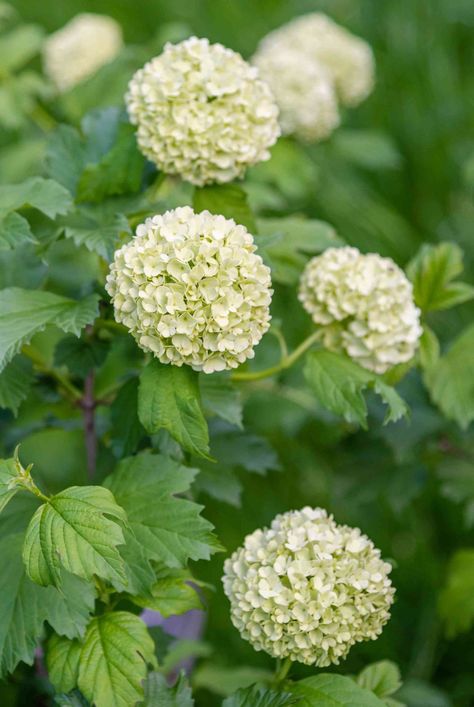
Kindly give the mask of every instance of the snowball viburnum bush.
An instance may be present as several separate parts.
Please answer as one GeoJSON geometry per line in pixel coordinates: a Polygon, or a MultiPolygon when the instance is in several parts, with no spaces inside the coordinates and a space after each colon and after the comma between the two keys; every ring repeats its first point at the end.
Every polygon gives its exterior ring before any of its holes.
{"type": "Polygon", "coordinates": [[[270,271],[256,251],[252,235],[242,226],[229,219],[204,211],[196,214],[190,207],[182,207],[148,219],[138,227],[135,238],[116,252],[105,286],[113,301],[116,319],[128,328],[141,348],[152,353],[162,362],[180,366],[186,364],[208,373],[236,367],[255,354],[253,350],[269,327],[270,318],[269,307],[272,295],[270,271]]]}
{"type": "Polygon", "coordinates": [[[89,13],[84,13],[76,16],[67,24],[49,37],[45,43],[43,51],[43,60],[45,73],[55,85],[59,92],[65,92],[95,73],[98,69],[116,57],[122,46],[122,33],[120,25],[111,17],[89,13]]]}
{"type": "Polygon", "coordinates": [[[381,559],[380,552],[359,529],[337,524],[324,509],[306,507],[299,511],[292,511],[276,516],[269,529],[257,530],[246,537],[244,545],[225,561],[223,582],[225,592],[230,601],[232,623],[256,650],[264,650],[272,656],[324,667],[341,660],[356,642],[376,639],[389,618],[389,611],[395,591],[388,576],[392,567],[381,559]]]}
{"type": "Polygon", "coordinates": [[[361,254],[358,249],[351,247],[329,249],[309,262],[303,273],[300,284],[299,299],[316,324],[322,327],[324,345],[331,350],[344,352],[364,367],[377,373],[383,373],[395,365],[409,361],[414,356],[422,330],[420,323],[420,312],[414,303],[412,286],[402,270],[389,258],[384,258],[377,254],[361,254]]]}
{"type": "Polygon", "coordinates": [[[269,149],[279,137],[278,110],[270,89],[259,77],[257,69],[245,62],[239,54],[218,44],[210,44],[208,40],[192,37],[176,45],[167,44],[162,54],[151,61],[135,74],[130,83],[126,101],[131,122],[137,126],[137,142],[143,154],[167,174],[177,174],[197,186],[214,182],[225,183],[243,175],[248,166],[269,158],[269,149]]]}

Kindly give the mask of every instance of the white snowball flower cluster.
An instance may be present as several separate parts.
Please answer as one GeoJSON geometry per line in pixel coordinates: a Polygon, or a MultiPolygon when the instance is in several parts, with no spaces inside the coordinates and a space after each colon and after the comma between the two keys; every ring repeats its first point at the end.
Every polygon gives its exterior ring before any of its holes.
{"type": "Polygon", "coordinates": [[[246,537],[244,545],[225,561],[223,582],[225,592],[231,603],[232,623],[257,651],[264,650],[272,656],[324,667],[341,660],[355,643],[377,638],[390,615],[389,611],[395,591],[388,576],[392,567],[381,559],[380,552],[359,529],[337,524],[324,509],[306,507],[299,511],[292,511],[276,516],[269,529],[257,530],[246,537]]]}
{"type": "Polygon", "coordinates": [[[238,549],[224,564],[224,590],[230,601],[232,623],[257,651],[263,650],[276,658],[286,658],[303,663],[325,667],[344,658],[355,643],[377,638],[390,616],[389,611],[395,592],[388,577],[392,567],[380,558],[380,551],[359,529],[337,524],[323,509],[306,507],[299,511],[292,511],[276,516],[269,529],[257,530],[245,538],[244,546],[238,549]]]}
{"type": "Polygon", "coordinates": [[[362,366],[377,373],[383,373],[393,366],[408,361],[414,356],[422,330],[420,323],[420,311],[414,304],[412,286],[402,270],[389,258],[384,258],[377,254],[361,254],[358,249],[351,247],[327,249],[322,255],[314,257],[307,265],[300,282],[299,299],[315,323],[323,327],[324,345],[331,350],[344,352],[362,366]]]}
{"type": "Polygon", "coordinates": [[[373,88],[375,71],[372,51],[368,44],[352,34],[322,13],[312,13],[297,18],[269,34],[261,41],[252,61],[260,70],[262,76],[269,84],[274,93],[281,112],[280,122],[284,133],[293,133],[307,141],[316,141],[326,137],[339,125],[338,101],[345,106],[355,106],[367,97],[373,88]]]}
{"type": "Polygon", "coordinates": [[[218,44],[210,44],[208,40],[192,37],[175,45],[167,44],[162,54],[151,61],[135,74],[130,83],[126,101],[131,122],[137,126],[137,140],[142,153],[167,174],[178,174],[184,179],[200,186],[212,182],[225,183],[243,175],[248,166],[269,158],[269,149],[276,141],[280,133],[277,107],[269,87],[259,79],[258,70],[245,62],[239,54],[218,44]]]}
{"type": "Polygon", "coordinates": [[[189,207],[182,207],[150,218],[138,227],[134,239],[116,251],[105,286],[113,301],[116,320],[128,328],[141,348],[152,353],[163,363],[178,365],[187,364],[206,373],[234,368],[255,355],[253,350],[269,327],[270,318],[269,309],[272,294],[270,271],[256,251],[252,235],[242,226],[220,215],[213,215],[207,211],[196,213],[189,207]]]}
{"type": "Polygon", "coordinates": [[[43,51],[43,59],[45,72],[60,92],[65,92],[95,73],[98,69],[116,57],[122,47],[122,33],[120,25],[111,17],[90,13],[84,13],[76,16],[62,28],[48,37],[45,43],[43,51]]]}

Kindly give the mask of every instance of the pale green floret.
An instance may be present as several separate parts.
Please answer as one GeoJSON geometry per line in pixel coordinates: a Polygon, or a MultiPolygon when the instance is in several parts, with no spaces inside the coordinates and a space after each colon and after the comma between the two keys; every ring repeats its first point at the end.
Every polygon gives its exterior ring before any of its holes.
{"type": "Polygon", "coordinates": [[[259,77],[257,69],[245,62],[239,54],[218,44],[210,44],[208,40],[192,37],[176,45],[167,44],[162,54],[152,60],[134,75],[129,85],[126,102],[131,122],[137,126],[137,139],[140,150],[165,173],[179,175],[185,180],[197,185],[228,182],[243,175],[248,167],[270,157],[269,149],[276,141],[280,133],[278,122],[278,110],[270,89],[259,77]]]}
{"type": "Polygon", "coordinates": [[[246,537],[243,547],[239,549],[225,562],[223,582],[225,592],[231,602],[231,618],[234,625],[256,650],[263,650],[275,657],[323,667],[339,663],[355,643],[377,638],[388,620],[395,591],[388,576],[392,567],[380,558],[380,552],[359,529],[336,524],[324,509],[306,507],[299,511],[293,511],[277,516],[269,529],[257,530],[246,537]]]}
{"type": "Polygon", "coordinates": [[[355,247],[330,248],[309,262],[301,277],[299,299],[316,324],[322,328],[324,345],[331,350],[345,353],[362,366],[377,373],[383,373],[398,364],[407,362],[413,358],[422,332],[420,321],[420,310],[415,306],[412,286],[402,270],[389,258],[384,258],[377,254],[361,254],[355,247]]]}
{"type": "Polygon", "coordinates": [[[270,319],[269,307],[272,295],[270,271],[256,251],[252,235],[242,226],[229,219],[204,211],[197,214],[189,207],[182,207],[148,219],[138,227],[135,238],[116,252],[105,286],[113,301],[116,320],[128,328],[141,348],[152,353],[162,362],[180,366],[185,364],[208,373],[234,368],[255,355],[253,350],[269,327],[270,319]]]}

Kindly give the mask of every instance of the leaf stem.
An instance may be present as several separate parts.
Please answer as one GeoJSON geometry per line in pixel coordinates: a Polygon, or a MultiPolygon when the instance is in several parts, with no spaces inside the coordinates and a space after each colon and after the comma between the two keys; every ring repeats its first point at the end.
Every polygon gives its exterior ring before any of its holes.
{"type": "Polygon", "coordinates": [[[52,378],[56,381],[61,388],[65,391],[72,402],[77,403],[82,397],[81,391],[70,381],[68,377],[55,368],[49,366],[40,353],[40,352],[29,345],[22,348],[22,353],[30,359],[38,370],[43,374],[52,378]]]}
{"type": "Polygon", "coordinates": [[[322,330],[317,330],[303,341],[292,353],[282,357],[279,363],[262,371],[239,372],[232,374],[231,379],[237,381],[251,381],[258,380],[272,376],[292,366],[322,335],[322,330]]]}
{"type": "Polygon", "coordinates": [[[292,666],[291,658],[288,657],[283,660],[278,658],[276,668],[274,677],[272,681],[272,686],[277,686],[285,680],[292,666]]]}

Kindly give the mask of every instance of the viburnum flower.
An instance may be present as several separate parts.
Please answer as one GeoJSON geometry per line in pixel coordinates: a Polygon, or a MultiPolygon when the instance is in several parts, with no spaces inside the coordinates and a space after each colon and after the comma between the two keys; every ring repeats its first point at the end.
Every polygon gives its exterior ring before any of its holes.
{"type": "Polygon", "coordinates": [[[105,286],[113,301],[116,320],[128,328],[141,348],[152,353],[163,363],[178,365],[187,364],[206,373],[234,368],[255,355],[253,350],[269,327],[270,318],[269,307],[272,295],[270,271],[256,251],[252,235],[242,226],[229,219],[204,211],[196,214],[190,207],[182,207],[148,219],[137,228],[135,237],[116,252],[105,286]]]}
{"type": "Polygon", "coordinates": [[[286,658],[310,665],[325,667],[346,657],[351,647],[358,642],[376,639],[389,618],[389,612],[395,591],[388,576],[392,567],[381,559],[380,552],[359,529],[337,524],[324,509],[306,507],[301,510],[289,512],[276,516],[269,529],[257,530],[245,538],[244,545],[225,561],[223,583],[225,592],[230,601],[232,623],[257,651],[263,650],[277,658],[286,658]]]}
{"type": "Polygon", "coordinates": [[[116,57],[122,47],[122,33],[120,25],[111,17],[90,13],[84,13],[76,16],[62,28],[48,37],[43,48],[43,62],[46,75],[50,78],[60,92],[65,92],[95,73],[101,67],[116,57]]]}
{"type": "Polygon", "coordinates": [[[198,185],[215,182],[225,183],[243,175],[247,167],[270,157],[269,149],[276,141],[280,133],[278,122],[278,109],[268,85],[259,78],[258,70],[245,62],[239,54],[218,44],[210,44],[208,40],[192,37],[175,45],[167,44],[162,54],[149,62],[132,77],[126,97],[126,102],[131,122],[137,126],[137,139],[140,150],[166,174],[179,174],[183,179],[198,185]]]}
{"type": "Polygon", "coordinates": [[[287,45],[276,36],[272,41],[264,41],[251,61],[259,68],[261,76],[268,82],[273,92],[280,111],[280,124],[283,134],[295,134],[303,140],[309,142],[319,141],[329,136],[338,125],[340,121],[336,95],[333,82],[328,72],[320,62],[308,59],[301,50],[287,45]]]}
{"type": "Polygon", "coordinates": [[[412,286],[402,270],[389,258],[384,258],[377,254],[361,254],[358,249],[352,247],[331,248],[309,261],[303,273],[300,284],[299,299],[316,324],[322,327],[324,345],[330,350],[344,352],[362,366],[377,373],[383,373],[395,365],[409,361],[414,356],[422,330],[420,323],[420,310],[415,306],[412,286]]]}

